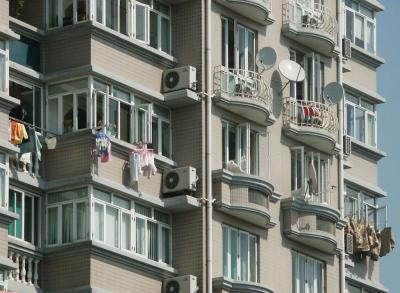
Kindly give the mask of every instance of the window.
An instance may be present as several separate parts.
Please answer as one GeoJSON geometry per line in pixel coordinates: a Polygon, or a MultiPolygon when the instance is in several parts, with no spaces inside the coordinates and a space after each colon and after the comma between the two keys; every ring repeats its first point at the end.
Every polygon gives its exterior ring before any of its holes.
{"type": "Polygon", "coordinates": [[[41,71],[41,60],[40,43],[30,38],[24,37],[26,36],[21,35],[19,40],[10,41],[10,60],[27,67],[33,69],[37,71],[41,71]]]}
{"type": "Polygon", "coordinates": [[[305,71],[305,78],[303,82],[297,82],[299,83],[291,82],[290,85],[290,93],[291,97],[300,100],[304,100],[318,102],[323,102],[322,98],[322,94],[325,84],[325,68],[324,64],[321,60],[320,55],[315,53],[304,54],[290,49],[290,59],[296,62],[302,66],[305,71]]]}
{"type": "Polygon", "coordinates": [[[42,89],[37,86],[17,80],[11,79],[9,83],[9,95],[20,100],[20,105],[12,109],[10,113],[10,116],[34,125],[38,127],[42,127],[42,109],[43,105],[42,100],[42,89]]]}
{"type": "Polygon", "coordinates": [[[376,26],[375,13],[370,9],[354,0],[346,0],[346,37],[352,41],[355,45],[370,52],[374,54],[376,53],[376,26]]]}
{"type": "Polygon", "coordinates": [[[361,97],[352,94],[346,91],[346,125],[347,135],[355,138],[359,141],[365,143],[370,146],[377,147],[377,114],[375,109],[375,105],[366,100],[361,97]]]}
{"type": "Polygon", "coordinates": [[[171,264],[171,249],[172,245],[170,216],[162,212],[136,203],[135,205],[136,225],[136,253],[152,260],[162,262],[167,264],[171,264]]]}
{"type": "Polygon", "coordinates": [[[226,67],[233,68],[237,68],[245,70],[255,71],[255,60],[256,40],[256,36],[255,32],[241,25],[237,24],[235,26],[235,21],[231,19],[222,18],[222,65],[226,67]],[[235,38],[236,40],[236,46],[235,43],[235,38]]]}
{"type": "Polygon", "coordinates": [[[0,153],[0,206],[4,208],[7,208],[8,204],[7,195],[9,188],[8,190],[9,172],[9,161],[8,154],[1,152],[0,153]]]}
{"type": "Polygon", "coordinates": [[[222,120],[222,145],[223,163],[225,167],[233,161],[243,172],[249,173],[254,175],[258,175],[259,167],[259,162],[258,158],[259,154],[259,133],[251,129],[249,123],[236,125],[222,120]]]}
{"type": "Polygon", "coordinates": [[[88,15],[87,0],[47,0],[47,26],[50,30],[52,28],[66,26],[83,21],[88,20],[88,15]]]}
{"type": "Polygon", "coordinates": [[[314,152],[304,151],[304,147],[293,147],[291,150],[291,188],[293,196],[304,196],[304,200],[311,200],[312,202],[327,203],[329,202],[328,195],[328,173],[329,159],[321,158],[321,154],[314,152]]]}
{"type": "Polygon", "coordinates": [[[8,228],[8,235],[21,239],[34,245],[39,245],[39,228],[40,224],[39,215],[39,197],[33,196],[21,191],[10,189],[8,203],[9,201],[9,211],[13,212],[19,215],[19,218],[10,224],[8,228]]]}
{"type": "Polygon", "coordinates": [[[325,292],[325,264],[322,262],[313,258],[294,251],[292,251],[292,284],[294,293],[321,293],[325,292]]]}
{"type": "Polygon", "coordinates": [[[72,190],[49,193],[47,196],[47,245],[52,245],[63,244],[80,241],[88,239],[88,225],[89,221],[88,204],[88,192],[87,187],[72,190]]]}
{"type": "Polygon", "coordinates": [[[8,42],[0,37],[0,92],[6,92],[8,88],[7,86],[8,84],[8,60],[9,56],[8,49],[8,42]]]}
{"type": "Polygon", "coordinates": [[[224,277],[236,280],[255,282],[257,282],[257,237],[247,232],[223,225],[223,271],[224,277]]]}
{"type": "Polygon", "coordinates": [[[387,225],[387,205],[379,206],[376,198],[356,189],[346,185],[345,206],[345,217],[348,218],[352,217],[353,219],[358,220],[364,218],[366,222],[377,228],[382,231],[387,225]]]}
{"type": "Polygon", "coordinates": [[[152,143],[154,150],[154,152],[167,157],[171,157],[171,130],[170,115],[170,111],[157,105],[153,106],[154,111],[152,121],[152,143]]]}

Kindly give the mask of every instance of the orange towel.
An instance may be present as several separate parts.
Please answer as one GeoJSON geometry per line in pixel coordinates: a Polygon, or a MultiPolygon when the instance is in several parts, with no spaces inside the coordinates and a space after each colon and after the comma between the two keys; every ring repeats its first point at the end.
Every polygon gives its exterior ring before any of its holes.
{"type": "Polygon", "coordinates": [[[23,124],[13,121],[11,121],[11,143],[15,145],[21,144],[23,140],[24,139],[28,139],[28,135],[26,131],[25,127],[23,124]]]}

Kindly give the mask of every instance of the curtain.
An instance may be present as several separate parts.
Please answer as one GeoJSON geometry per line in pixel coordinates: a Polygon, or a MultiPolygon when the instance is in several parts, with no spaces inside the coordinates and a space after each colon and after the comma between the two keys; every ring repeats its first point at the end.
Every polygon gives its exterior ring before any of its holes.
{"type": "Polygon", "coordinates": [[[106,210],[106,244],[110,245],[111,246],[118,247],[119,245],[118,221],[118,210],[107,205],[106,210]]]}
{"type": "Polygon", "coordinates": [[[148,221],[147,224],[148,247],[148,258],[153,260],[158,261],[158,225],[159,224],[148,221]]]}
{"type": "Polygon", "coordinates": [[[239,63],[239,68],[242,69],[246,69],[245,58],[246,58],[245,53],[246,43],[245,45],[246,39],[245,28],[244,28],[240,26],[238,28],[238,37],[239,63]]]}
{"type": "Polygon", "coordinates": [[[250,273],[250,277],[249,281],[254,282],[258,281],[257,280],[256,275],[257,274],[256,267],[256,238],[254,237],[249,237],[249,252],[250,260],[249,258],[250,273]]]}
{"type": "Polygon", "coordinates": [[[367,132],[368,134],[367,139],[368,137],[367,144],[368,144],[372,146],[376,146],[375,135],[375,118],[373,115],[369,115],[368,113],[367,118],[367,132]]]}
{"type": "Polygon", "coordinates": [[[358,15],[356,15],[355,18],[355,43],[356,45],[361,47],[364,48],[364,18],[358,15]]]}
{"type": "Polygon", "coordinates": [[[96,21],[100,23],[103,23],[103,0],[96,0],[96,21]]]}
{"type": "Polygon", "coordinates": [[[238,262],[237,264],[238,256],[238,234],[237,230],[231,229],[231,273],[231,278],[235,280],[238,278],[237,269],[237,268],[238,262]]]}
{"type": "Polygon", "coordinates": [[[314,279],[315,281],[314,272],[314,267],[315,261],[309,258],[307,258],[307,287],[308,293],[314,293],[314,279]]]}
{"type": "Polygon", "coordinates": [[[0,190],[1,206],[4,207],[5,207],[6,190],[5,182],[6,178],[6,173],[5,169],[0,168],[0,190]]]}
{"type": "Polygon", "coordinates": [[[228,267],[228,258],[229,250],[228,252],[229,244],[229,230],[227,227],[223,227],[223,276],[229,278],[228,272],[229,274],[228,267]]]}
{"type": "Polygon", "coordinates": [[[69,204],[62,205],[62,243],[68,243],[73,241],[73,203],[69,204]]]}
{"type": "Polygon", "coordinates": [[[136,39],[147,42],[147,30],[148,8],[142,4],[136,3],[136,33],[135,35],[136,39]]]}
{"type": "Polygon", "coordinates": [[[48,208],[48,224],[47,222],[48,228],[48,232],[47,230],[48,238],[48,243],[49,245],[58,243],[58,207],[54,207],[52,208],[48,208]]]}
{"type": "Polygon", "coordinates": [[[87,229],[87,217],[86,206],[86,202],[80,202],[82,203],[77,203],[76,207],[77,211],[76,227],[77,233],[77,240],[81,240],[86,239],[87,229]]]}
{"type": "Polygon", "coordinates": [[[170,23],[169,19],[162,17],[161,18],[161,50],[169,54],[170,52],[170,23]]]}
{"type": "Polygon", "coordinates": [[[303,255],[298,254],[299,262],[299,277],[298,275],[299,280],[299,284],[300,288],[299,293],[305,293],[306,277],[306,257],[303,255]]]}
{"type": "Polygon", "coordinates": [[[359,141],[364,142],[365,142],[365,111],[358,108],[357,107],[355,112],[356,130],[356,137],[359,141]]]}
{"type": "Polygon", "coordinates": [[[374,53],[375,50],[374,45],[374,24],[368,21],[367,22],[367,38],[366,42],[367,46],[367,50],[372,53],[374,53]]]}
{"type": "Polygon", "coordinates": [[[240,279],[243,281],[248,281],[249,270],[248,263],[249,259],[248,234],[242,233],[240,233],[240,279]]]}
{"type": "Polygon", "coordinates": [[[131,218],[130,214],[122,213],[121,233],[121,246],[123,249],[130,250],[131,246],[131,225],[130,227],[131,218]]]}
{"type": "Polygon", "coordinates": [[[170,229],[166,228],[167,227],[162,227],[162,233],[161,235],[162,239],[161,243],[162,247],[162,251],[161,260],[165,263],[170,264],[170,229]]]}
{"type": "Polygon", "coordinates": [[[95,202],[94,211],[94,238],[95,240],[104,241],[104,210],[103,205],[96,203],[95,202]]]}
{"type": "Polygon", "coordinates": [[[354,136],[354,106],[352,106],[348,104],[346,104],[346,114],[347,134],[350,136],[354,136]]]}
{"type": "MultiPolygon", "coordinates": [[[[138,254],[145,255],[145,220],[141,218],[136,218],[136,251],[138,254]]],[[[137,209],[137,204],[136,207],[137,209]]]]}
{"type": "Polygon", "coordinates": [[[118,28],[118,0],[106,0],[106,26],[114,30],[117,30],[118,28]]]}

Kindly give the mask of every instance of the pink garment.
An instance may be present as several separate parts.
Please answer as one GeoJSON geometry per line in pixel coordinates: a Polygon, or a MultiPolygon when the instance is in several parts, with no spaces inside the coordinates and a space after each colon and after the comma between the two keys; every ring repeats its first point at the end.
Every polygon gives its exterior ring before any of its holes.
{"type": "Polygon", "coordinates": [[[144,151],[140,154],[142,155],[141,160],[143,175],[148,177],[149,179],[150,177],[150,175],[155,175],[157,170],[154,160],[154,154],[152,150],[146,150],[148,151],[144,151]]]}

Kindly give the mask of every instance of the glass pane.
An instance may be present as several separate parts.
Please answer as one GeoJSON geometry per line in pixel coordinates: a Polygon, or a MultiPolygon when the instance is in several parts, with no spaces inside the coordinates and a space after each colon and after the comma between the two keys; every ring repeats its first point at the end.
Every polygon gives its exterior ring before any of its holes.
{"type": "Polygon", "coordinates": [[[154,216],[155,220],[162,222],[166,224],[170,224],[170,216],[168,214],[161,212],[157,210],[154,210],[154,216]]]}
{"type": "Polygon", "coordinates": [[[360,47],[364,48],[364,18],[358,15],[356,15],[355,18],[355,44],[360,47]]]}
{"type": "Polygon", "coordinates": [[[298,256],[299,258],[299,282],[300,288],[299,293],[305,293],[306,287],[305,289],[306,283],[306,260],[305,256],[299,254],[298,256]]]}
{"type": "Polygon", "coordinates": [[[355,113],[356,133],[356,137],[359,141],[364,142],[365,140],[365,111],[358,108],[357,107],[355,113]]]}
{"type": "Polygon", "coordinates": [[[86,4],[86,0],[77,0],[77,19],[78,21],[82,21],[87,20],[86,4]]]}
{"type": "Polygon", "coordinates": [[[135,203],[135,209],[136,213],[143,215],[147,217],[151,218],[151,209],[152,208],[146,207],[137,203],[135,203]]]}
{"type": "Polygon", "coordinates": [[[360,5],[360,10],[359,8],[360,13],[367,17],[372,19],[374,18],[374,14],[373,10],[370,9],[363,5],[360,5]]]}
{"type": "Polygon", "coordinates": [[[250,260],[249,258],[250,272],[250,277],[249,281],[254,282],[256,282],[256,272],[257,274],[256,267],[256,238],[254,237],[250,237],[249,240],[249,254],[250,260]]]}
{"type": "Polygon", "coordinates": [[[106,202],[111,203],[111,194],[107,192],[105,192],[95,188],[93,191],[93,194],[95,198],[102,200],[106,202]]]}
{"type": "MultiPolygon", "coordinates": [[[[15,212],[15,195],[14,191],[10,190],[9,191],[9,211],[14,212],[15,212]]],[[[8,227],[8,234],[14,236],[15,236],[15,222],[17,221],[14,221],[10,223],[8,227]]]]}
{"type": "Polygon", "coordinates": [[[317,292],[323,292],[323,264],[319,262],[317,262],[317,280],[317,292]]]}
{"type": "Polygon", "coordinates": [[[347,284],[347,289],[349,293],[362,293],[361,288],[354,286],[350,284],[347,284]]]}
{"type": "Polygon", "coordinates": [[[165,263],[170,264],[170,229],[163,227],[162,228],[162,240],[161,238],[162,250],[161,261],[165,263]]]}
{"type": "Polygon", "coordinates": [[[87,197],[87,187],[73,190],[51,193],[48,196],[48,204],[69,201],[75,199],[77,199],[87,197]]]}
{"type": "Polygon", "coordinates": [[[49,100],[48,101],[48,126],[47,124],[49,131],[50,131],[54,133],[58,133],[58,99],[51,99],[49,100]]]}
{"type": "Polygon", "coordinates": [[[315,261],[309,258],[307,258],[307,285],[308,291],[306,292],[314,292],[314,265],[315,261]]]}
{"type": "Polygon", "coordinates": [[[136,253],[143,255],[145,255],[145,220],[140,218],[136,218],[136,253]]]}
{"type": "Polygon", "coordinates": [[[170,128],[170,124],[163,121],[161,125],[162,129],[162,155],[168,157],[170,156],[170,141],[171,137],[170,128]]]}
{"type": "Polygon", "coordinates": [[[5,184],[6,184],[6,173],[5,169],[0,168],[0,190],[1,206],[4,207],[5,207],[6,192],[7,192],[5,184]]]}
{"type": "Polygon", "coordinates": [[[240,233],[240,266],[241,264],[240,270],[241,274],[240,275],[240,279],[243,281],[248,281],[248,276],[249,270],[248,263],[249,259],[248,234],[242,233],[240,233]]]}
{"type": "Polygon", "coordinates": [[[150,14],[150,46],[154,47],[154,48],[158,49],[159,45],[158,44],[158,15],[154,12],[151,11],[150,14]]]}
{"type": "Polygon", "coordinates": [[[255,63],[255,41],[255,36],[253,32],[247,31],[248,32],[247,36],[248,40],[248,70],[253,71],[254,71],[255,63]]]}
{"type": "Polygon", "coordinates": [[[363,99],[362,98],[360,103],[361,107],[362,107],[373,112],[374,110],[374,104],[367,101],[363,99]]]}
{"type": "Polygon", "coordinates": [[[130,201],[126,199],[122,198],[118,196],[113,196],[113,204],[117,206],[125,209],[130,210],[130,201]]]}
{"type": "Polygon", "coordinates": [[[113,96],[118,99],[128,103],[130,103],[130,93],[121,89],[117,88],[118,87],[113,87],[113,96]]]}
{"type": "Polygon", "coordinates": [[[41,127],[42,125],[41,121],[42,117],[42,103],[41,88],[35,87],[34,88],[35,103],[34,108],[35,108],[34,113],[35,116],[34,121],[34,125],[41,127]]]}
{"type": "Polygon", "coordinates": [[[18,238],[22,239],[22,223],[23,219],[22,208],[22,194],[18,192],[13,192],[15,193],[16,201],[15,214],[16,212],[19,216],[19,220],[18,218],[15,222],[16,223],[15,228],[15,236],[18,238]]]}
{"type": "Polygon", "coordinates": [[[94,238],[95,240],[104,241],[104,212],[103,205],[96,203],[95,202],[94,211],[94,238]]]}
{"type": "Polygon", "coordinates": [[[47,236],[48,244],[50,245],[59,243],[58,242],[58,207],[54,207],[52,208],[48,208],[48,221],[47,225],[48,227],[47,236]]]}
{"type": "Polygon", "coordinates": [[[158,150],[159,150],[158,146],[159,142],[158,141],[158,133],[159,135],[158,126],[158,118],[154,117],[152,119],[152,147],[154,150],[154,152],[158,154],[158,150]]]}
{"type": "Polygon", "coordinates": [[[119,240],[118,225],[119,227],[118,220],[118,210],[107,205],[106,210],[106,244],[110,245],[111,246],[118,247],[119,245],[119,240]]]}
{"type": "Polygon", "coordinates": [[[32,240],[33,227],[32,224],[33,224],[32,220],[33,220],[32,216],[33,210],[33,198],[29,197],[30,196],[25,196],[24,223],[24,240],[28,242],[32,242],[33,238],[32,240]]]}
{"type": "Polygon", "coordinates": [[[88,83],[87,78],[81,78],[83,79],[74,80],[69,82],[54,84],[49,86],[48,88],[48,92],[49,96],[54,95],[61,93],[69,92],[81,89],[87,89],[88,87],[88,83]]]}
{"type": "Polygon", "coordinates": [[[231,254],[231,277],[233,280],[237,280],[238,278],[238,273],[237,269],[238,263],[238,234],[237,230],[231,229],[231,254]]]}
{"type": "Polygon", "coordinates": [[[87,110],[86,93],[82,93],[77,95],[77,113],[78,117],[77,118],[77,128],[79,129],[83,129],[87,127],[87,110]]]}
{"type": "Polygon", "coordinates": [[[126,34],[127,34],[127,12],[128,14],[127,7],[127,0],[120,0],[120,9],[119,14],[120,20],[119,29],[121,33],[126,34]]]}
{"type": "Polygon", "coordinates": [[[63,104],[62,108],[63,118],[63,133],[68,133],[73,131],[73,94],[65,96],[62,98],[63,104]]]}
{"type": "Polygon", "coordinates": [[[347,104],[346,105],[346,115],[347,135],[355,137],[354,136],[354,106],[347,104]]]}
{"type": "Polygon", "coordinates": [[[152,260],[158,261],[158,224],[151,222],[147,221],[147,228],[148,248],[148,258],[152,260]]]}
{"type": "Polygon", "coordinates": [[[122,213],[121,233],[121,245],[122,249],[130,250],[131,248],[131,218],[130,214],[122,213]]]}
{"type": "Polygon", "coordinates": [[[106,26],[114,30],[117,30],[118,26],[118,0],[106,0],[106,26]]]}
{"type": "Polygon", "coordinates": [[[118,113],[118,101],[117,101],[113,99],[109,99],[109,111],[108,124],[107,132],[110,136],[114,137],[118,137],[118,128],[119,124],[118,113]]]}
{"type": "Polygon", "coordinates": [[[146,42],[147,40],[146,31],[147,33],[147,8],[144,6],[140,5],[136,5],[136,31],[135,38],[142,41],[146,42]]]}
{"type": "Polygon", "coordinates": [[[10,113],[10,116],[21,120],[28,123],[33,124],[34,120],[33,118],[34,112],[34,107],[33,109],[34,102],[34,98],[33,87],[27,87],[12,81],[9,84],[9,95],[20,100],[20,105],[13,108],[10,113]]]}
{"type": "Polygon", "coordinates": [[[0,54],[0,91],[5,91],[6,87],[6,69],[5,56],[2,54],[0,54]]]}
{"type": "Polygon", "coordinates": [[[164,14],[169,15],[170,15],[170,10],[168,5],[164,4],[159,1],[155,0],[153,0],[153,8],[158,11],[159,11],[164,14]]]}
{"type": "Polygon", "coordinates": [[[367,140],[367,144],[371,145],[372,146],[376,146],[375,133],[375,116],[367,114],[367,135],[368,133],[367,140]]]}
{"type": "Polygon", "coordinates": [[[103,4],[103,0],[96,0],[96,21],[100,23],[103,23],[103,8],[104,10],[103,4]]]}
{"type": "Polygon", "coordinates": [[[247,131],[246,127],[239,127],[240,143],[240,167],[244,172],[248,172],[247,165],[247,159],[248,161],[247,154],[247,131]]]}
{"type": "Polygon", "coordinates": [[[245,50],[246,46],[245,41],[246,36],[245,34],[245,30],[243,27],[239,27],[238,30],[238,41],[239,59],[239,68],[242,69],[246,69],[245,60],[245,50]]]}
{"type": "Polygon", "coordinates": [[[169,54],[170,52],[170,21],[167,19],[163,17],[161,19],[161,50],[169,54]]]}
{"type": "Polygon", "coordinates": [[[86,239],[87,229],[87,212],[86,207],[87,203],[85,202],[81,202],[76,204],[77,214],[76,224],[77,236],[77,240],[81,240],[86,239]]]}
{"type": "Polygon", "coordinates": [[[367,50],[372,53],[376,52],[375,51],[374,44],[374,24],[370,22],[367,22],[367,38],[366,42],[367,46],[367,50]]]}
{"type": "Polygon", "coordinates": [[[73,23],[73,0],[63,0],[63,26],[72,25],[73,23]]]}
{"type": "Polygon", "coordinates": [[[48,19],[49,23],[48,24],[49,28],[57,27],[58,25],[58,0],[49,0],[48,3],[48,12],[49,14],[48,19]]]}
{"type": "Polygon", "coordinates": [[[96,98],[97,99],[96,104],[96,126],[102,126],[106,124],[104,113],[104,101],[105,97],[103,93],[98,92],[96,98]]]}
{"type": "Polygon", "coordinates": [[[354,13],[350,11],[346,10],[346,37],[352,41],[353,43],[354,37],[354,13]]]}
{"type": "Polygon", "coordinates": [[[94,89],[95,89],[104,93],[108,93],[108,88],[109,86],[104,82],[100,80],[96,79],[94,79],[93,84],[94,89]]]}
{"type": "Polygon", "coordinates": [[[220,63],[224,66],[227,66],[227,53],[226,49],[228,40],[227,32],[228,28],[228,23],[226,19],[221,19],[222,27],[221,41],[222,63],[220,63]]]}
{"type": "Polygon", "coordinates": [[[62,243],[68,243],[73,241],[73,205],[72,203],[70,204],[62,205],[62,243]]]}
{"type": "Polygon", "coordinates": [[[130,136],[131,130],[131,106],[124,103],[120,103],[120,139],[124,141],[129,142],[131,141],[131,134],[130,136]]]}
{"type": "Polygon", "coordinates": [[[228,252],[229,245],[229,230],[227,227],[223,227],[223,267],[223,276],[229,278],[228,263],[229,250],[228,252]]]}
{"type": "Polygon", "coordinates": [[[250,132],[250,173],[254,175],[257,175],[258,173],[258,137],[256,133],[252,132],[250,132]]]}

